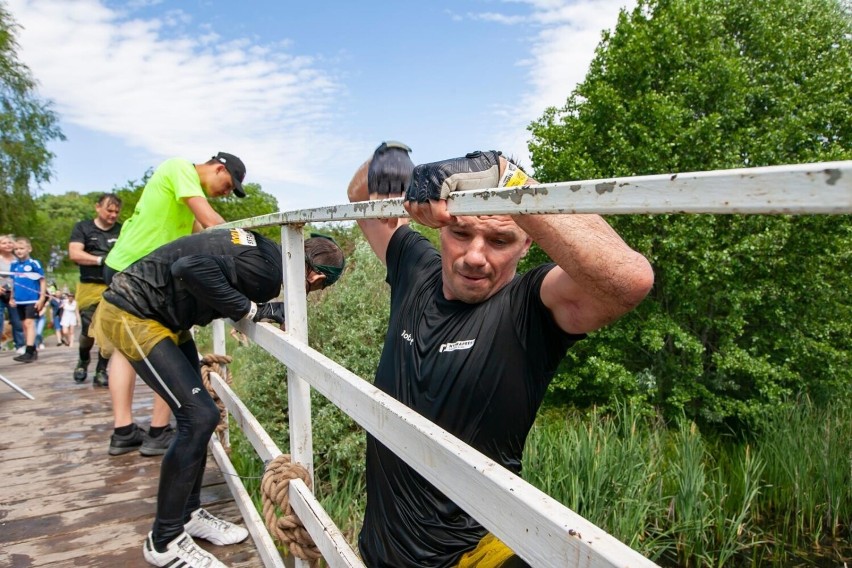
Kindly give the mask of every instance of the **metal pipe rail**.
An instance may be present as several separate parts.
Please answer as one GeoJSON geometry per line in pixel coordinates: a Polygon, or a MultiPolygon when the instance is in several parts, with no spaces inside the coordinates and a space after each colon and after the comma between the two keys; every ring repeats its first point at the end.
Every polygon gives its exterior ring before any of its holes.
{"type": "MultiPolygon", "coordinates": [[[[604,215],[685,213],[702,214],[852,214],[852,161],[830,162],[643,176],[562,182],[515,188],[476,190],[452,193],[448,202],[448,211],[453,215],[540,214],[565,213],[595,213],[604,215]]],[[[408,217],[401,198],[352,203],[258,216],[220,226],[252,228],[267,226],[378,218],[408,217]]]]}
{"type": "MultiPolygon", "coordinates": [[[[281,225],[287,333],[271,325],[242,322],[234,325],[287,366],[291,459],[304,465],[313,477],[310,388],[314,387],[462,507],[530,564],[543,567],[589,566],[594,567],[656,566],[643,556],[389,396],[308,346],[302,225],[308,223],[408,216],[399,198],[269,214],[220,225],[216,229],[281,225]]],[[[490,189],[453,193],[448,201],[448,211],[454,215],[596,213],[605,215],[683,213],[746,214],[852,214],[852,161],[836,162],[566,182],[507,189],[490,189]]],[[[360,563],[304,484],[291,484],[291,502],[330,566],[356,566],[360,563]]],[[[259,455],[267,459],[279,450],[270,447],[237,398],[223,391],[229,411],[234,413],[259,455]]],[[[218,352],[224,353],[224,326],[213,325],[218,352]]]]}

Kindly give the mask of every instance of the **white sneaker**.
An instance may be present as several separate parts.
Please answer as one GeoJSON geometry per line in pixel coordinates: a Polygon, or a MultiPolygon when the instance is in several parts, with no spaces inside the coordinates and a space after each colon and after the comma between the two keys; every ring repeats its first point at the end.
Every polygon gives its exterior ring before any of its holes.
{"type": "Polygon", "coordinates": [[[235,524],[218,518],[214,516],[201,507],[192,513],[190,521],[184,525],[186,531],[191,537],[202,538],[216,545],[228,545],[241,542],[247,538],[249,534],[246,529],[235,524]]]}
{"type": "Polygon", "coordinates": [[[188,534],[184,532],[169,543],[165,552],[157,552],[153,545],[152,536],[150,532],[143,546],[143,554],[146,561],[151,564],[158,567],[175,566],[190,568],[227,568],[227,566],[196,544],[188,534]]]}

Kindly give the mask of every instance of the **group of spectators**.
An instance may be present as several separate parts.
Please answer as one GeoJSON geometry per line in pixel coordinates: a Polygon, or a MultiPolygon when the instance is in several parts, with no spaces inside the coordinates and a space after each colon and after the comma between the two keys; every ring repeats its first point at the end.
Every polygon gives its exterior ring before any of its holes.
{"type": "Polygon", "coordinates": [[[37,360],[37,352],[45,348],[45,330],[53,328],[57,346],[73,346],[77,323],[77,305],[74,294],[65,289],[58,289],[55,282],[49,280],[42,295],[43,266],[40,261],[29,257],[31,246],[30,239],[9,235],[0,235],[0,332],[0,351],[14,350],[18,356],[23,356],[21,362],[31,362],[37,360]],[[32,321],[34,335],[30,341],[28,333],[30,326],[28,320],[32,321]],[[34,347],[33,356],[26,356],[28,345],[34,347]]]}

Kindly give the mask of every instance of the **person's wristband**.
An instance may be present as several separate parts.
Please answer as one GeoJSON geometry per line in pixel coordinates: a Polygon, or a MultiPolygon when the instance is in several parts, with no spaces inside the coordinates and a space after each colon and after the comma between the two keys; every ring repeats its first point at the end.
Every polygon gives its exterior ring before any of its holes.
{"type": "Polygon", "coordinates": [[[98,258],[98,266],[102,266],[104,261],[104,257],[102,256],[96,258],[98,258]]]}
{"type": "Polygon", "coordinates": [[[256,314],[258,310],[258,305],[254,302],[250,301],[250,307],[249,312],[241,319],[248,321],[252,321],[256,314]]]}

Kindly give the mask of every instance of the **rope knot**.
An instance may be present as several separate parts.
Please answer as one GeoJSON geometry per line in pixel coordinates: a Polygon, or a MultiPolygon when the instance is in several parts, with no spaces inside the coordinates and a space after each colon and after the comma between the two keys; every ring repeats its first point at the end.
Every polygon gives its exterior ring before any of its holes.
{"type": "Polygon", "coordinates": [[[289,484],[292,479],[302,479],[310,490],[313,486],[307,469],[299,463],[292,463],[290,454],[282,454],[273,459],[266,467],[261,483],[262,511],[265,522],[270,534],[289,549],[296,557],[308,561],[315,566],[322,555],[302,523],[294,513],[289,502],[289,484]]]}

